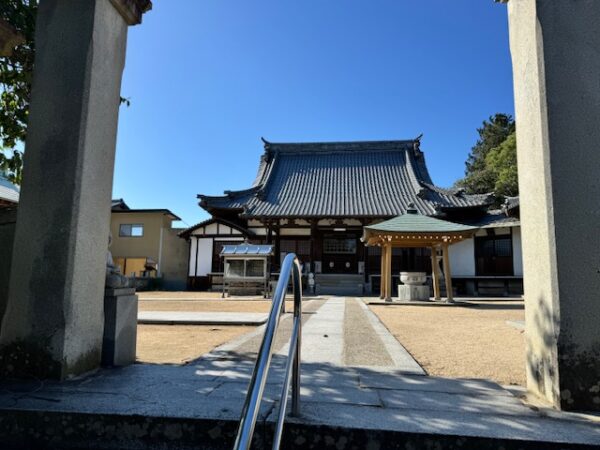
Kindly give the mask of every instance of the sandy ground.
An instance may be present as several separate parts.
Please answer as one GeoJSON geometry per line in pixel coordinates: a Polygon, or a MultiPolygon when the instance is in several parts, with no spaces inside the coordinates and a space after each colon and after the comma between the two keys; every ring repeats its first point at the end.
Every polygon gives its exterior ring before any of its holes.
{"type": "MultiPolygon", "coordinates": [[[[271,300],[253,300],[255,301],[222,299],[214,300],[144,300],[140,299],[138,305],[138,311],[183,311],[206,312],[269,312],[271,307],[271,300]]],[[[293,308],[293,302],[286,300],[286,307],[290,312],[293,308]]]]}
{"type": "MultiPolygon", "coordinates": [[[[137,358],[139,362],[180,364],[197,358],[218,346],[243,334],[252,331],[256,327],[248,326],[226,326],[166,325],[138,325],[137,348],[137,358]]],[[[269,312],[271,307],[271,300],[245,300],[215,299],[193,300],[189,299],[171,300],[157,300],[149,299],[143,300],[144,296],[140,295],[138,310],[144,311],[245,312],[269,312]]],[[[286,300],[286,307],[288,311],[293,311],[293,302],[286,300]]],[[[160,293],[164,295],[153,297],[164,298],[165,293],[160,293]]]]}
{"type": "Polygon", "coordinates": [[[242,326],[186,326],[176,325],[172,326],[164,325],[138,325],[137,346],[137,358],[138,362],[181,364],[197,358],[224,343],[241,335],[252,331],[256,327],[242,326]]]}
{"type": "Polygon", "coordinates": [[[474,301],[480,306],[476,308],[408,306],[389,306],[369,305],[392,333],[430,375],[449,377],[483,378],[493,380],[503,384],[525,385],[525,345],[523,333],[507,324],[506,320],[524,320],[523,301],[474,301]]]}
{"type": "MultiPolygon", "coordinates": [[[[137,292],[140,300],[145,299],[176,299],[187,300],[210,299],[221,299],[222,295],[221,292],[209,292],[201,291],[203,292],[191,291],[145,291],[141,292],[137,292]]],[[[263,300],[263,296],[250,296],[238,297],[232,296],[231,299],[248,300],[263,300]]]]}

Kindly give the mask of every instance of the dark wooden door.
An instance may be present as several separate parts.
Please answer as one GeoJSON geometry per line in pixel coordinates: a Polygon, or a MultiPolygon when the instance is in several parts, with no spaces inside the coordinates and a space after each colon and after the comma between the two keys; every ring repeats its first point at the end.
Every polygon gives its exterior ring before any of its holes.
{"type": "Polygon", "coordinates": [[[475,238],[476,267],[476,274],[479,276],[509,276],[514,274],[513,262],[512,241],[511,235],[503,235],[501,236],[488,236],[475,238]]]}
{"type": "Polygon", "coordinates": [[[322,263],[322,273],[349,274],[358,274],[358,257],[357,253],[358,243],[358,239],[356,235],[344,234],[345,235],[333,234],[325,234],[323,238],[322,263]]]}

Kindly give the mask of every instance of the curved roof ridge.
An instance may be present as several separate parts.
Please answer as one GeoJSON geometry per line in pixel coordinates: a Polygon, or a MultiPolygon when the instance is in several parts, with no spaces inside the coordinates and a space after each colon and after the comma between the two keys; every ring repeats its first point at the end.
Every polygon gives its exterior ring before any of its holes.
{"type": "Polygon", "coordinates": [[[405,155],[406,164],[407,168],[407,172],[415,190],[415,193],[418,197],[422,190],[423,190],[422,181],[420,178],[421,173],[418,173],[413,162],[414,155],[413,151],[407,149],[405,155]]]}
{"type": "Polygon", "coordinates": [[[240,190],[226,190],[223,195],[213,195],[197,194],[197,198],[202,199],[227,199],[233,197],[237,195],[242,195],[251,193],[261,187],[259,186],[252,186],[252,187],[240,190]]]}
{"type": "Polygon", "coordinates": [[[267,189],[272,176],[278,163],[279,158],[278,157],[278,153],[276,152],[271,159],[266,162],[266,167],[265,167],[261,182],[259,185],[257,185],[256,195],[262,198],[267,189]]]}

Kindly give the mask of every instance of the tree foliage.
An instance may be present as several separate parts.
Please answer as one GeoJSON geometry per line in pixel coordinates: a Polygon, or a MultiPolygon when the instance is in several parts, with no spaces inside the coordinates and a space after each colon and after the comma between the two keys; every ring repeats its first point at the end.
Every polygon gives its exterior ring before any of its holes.
{"type": "Polygon", "coordinates": [[[464,187],[469,194],[494,192],[500,196],[513,196],[518,194],[516,154],[515,122],[511,115],[497,114],[482,123],[482,127],[478,129],[479,139],[471,151],[466,162],[465,177],[456,183],[459,187],[464,187]]]}
{"type": "Polygon", "coordinates": [[[35,54],[34,32],[38,4],[38,0],[1,0],[0,5],[0,17],[15,28],[25,39],[24,43],[15,48],[11,56],[0,57],[0,171],[5,172],[10,180],[18,184],[21,180],[22,168],[22,147],[26,137],[34,58],[35,54]]]}
{"type": "Polygon", "coordinates": [[[516,134],[513,132],[508,138],[497,147],[493,148],[486,156],[486,167],[488,172],[491,173],[494,180],[494,191],[497,195],[505,197],[518,195],[517,147],[516,142],[516,134]]]}

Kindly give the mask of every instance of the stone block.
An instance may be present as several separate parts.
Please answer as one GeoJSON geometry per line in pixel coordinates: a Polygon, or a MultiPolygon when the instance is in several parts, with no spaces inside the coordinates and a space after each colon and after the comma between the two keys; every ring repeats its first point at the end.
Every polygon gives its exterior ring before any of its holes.
{"type": "Polygon", "coordinates": [[[420,286],[410,285],[398,285],[398,297],[400,301],[422,301],[429,300],[430,292],[429,287],[425,285],[420,286]]]}
{"type": "Polygon", "coordinates": [[[6,307],[8,299],[8,291],[11,263],[13,248],[14,236],[16,225],[16,209],[5,209],[0,211],[0,255],[2,255],[0,258],[0,326],[6,307]]]}
{"type": "Polygon", "coordinates": [[[102,351],[102,364],[108,366],[123,366],[135,363],[136,353],[138,298],[135,294],[135,290],[131,288],[123,289],[107,289],[104,299],[104,309],[105,321],[102,351]]]}

